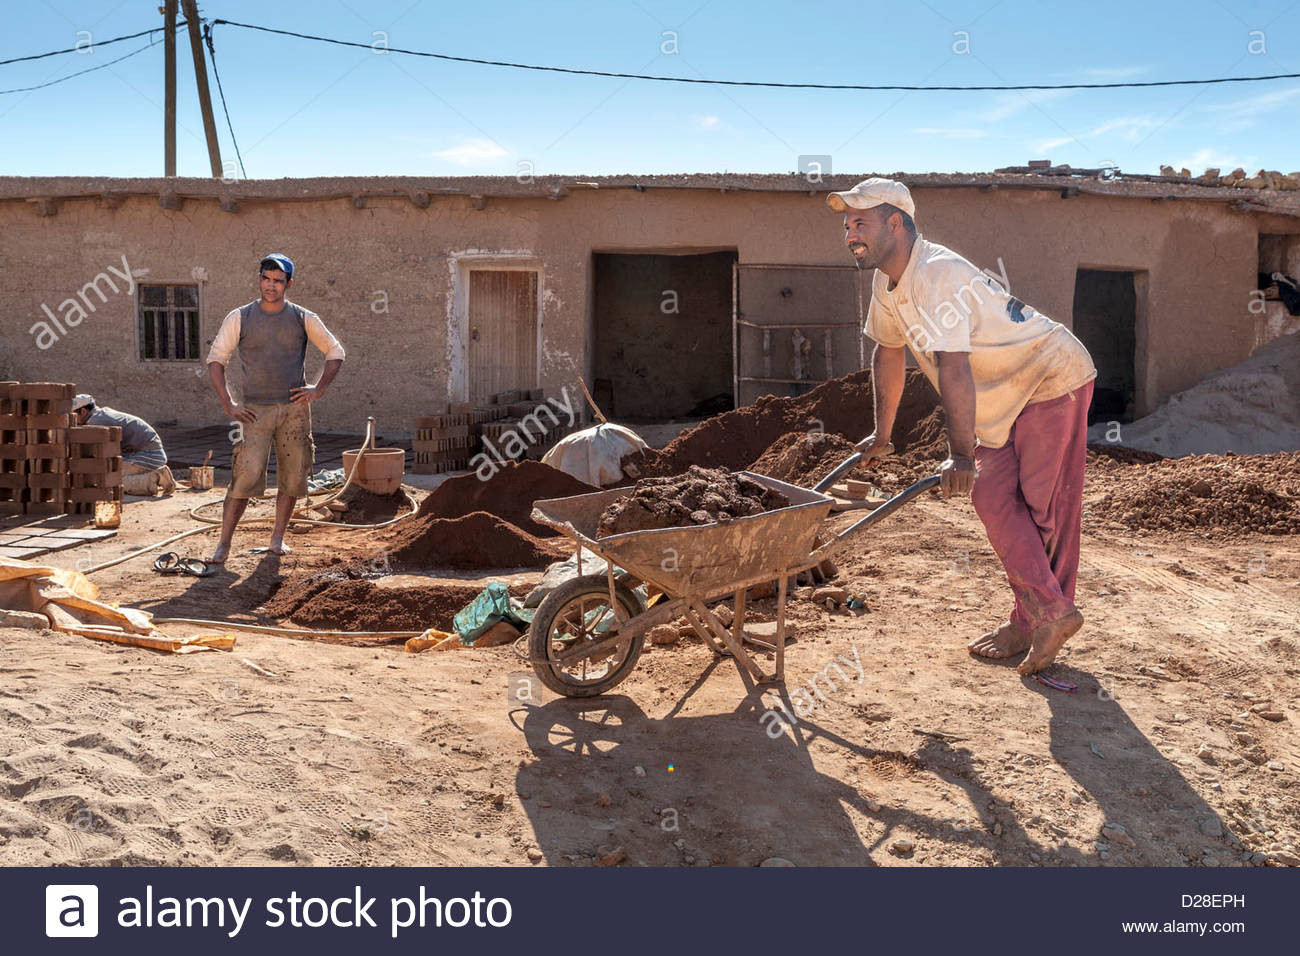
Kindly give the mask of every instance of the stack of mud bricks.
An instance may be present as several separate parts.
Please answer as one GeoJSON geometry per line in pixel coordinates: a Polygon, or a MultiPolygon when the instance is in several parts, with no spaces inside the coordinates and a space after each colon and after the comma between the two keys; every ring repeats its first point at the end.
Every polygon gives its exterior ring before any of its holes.
{"type": "Polygon", "coordinates": [[[564,436],[563,424],[551,424],[553,417],[545,403],[545,392],[541,388],[527,390],[512,390],[492,396],[492,405],[487,407],[496,412],[480,425],[480,437],[494,446],[500,456],[509,454],[502,446],[515,447],[519,444],[508,441],[511,432],[528,445],[523,457],[539,460],[548,448],[564,436]],[[546,408],[539,415],[539,407],[546,408]]]}
{"type": "Polygon", "coordinates": [[[466,469],[477,441],[473,433],[473,405],[466,403],[449,405],[447,412],[437,416],[417,418],[415,422],[415,436],[413,442],[414,459],[413,472],[423,474],[435,474],[466,469]]]}
{"type": "Polygon", "coordinates": [[[67,513],[94,515],[96,502],[104,501],[121,501],[123,493],[122,485],[121,428],[116,426],[73,426],[69,431],[67,513]]]}
{"type": "Polygon", "coordinates": [[[75,384],[2,382],[0,386],[0,515],[24,514],[41,515],[61,514],[67,509],[69,478],[68,470],[69,438],[72,423],[71,406],[75,391],[75,384]]]}

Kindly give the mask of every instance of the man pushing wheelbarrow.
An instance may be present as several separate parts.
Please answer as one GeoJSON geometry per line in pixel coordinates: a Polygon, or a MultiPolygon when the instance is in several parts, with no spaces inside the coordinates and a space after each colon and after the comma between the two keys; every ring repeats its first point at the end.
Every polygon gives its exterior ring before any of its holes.
{"type": "Polygon", "coordinates": [[[874,396],[874,432],[856,445],[866,459],[887,452],[903,388],[906,348],[940,395],[947,422],[949,456],[939,471],[944,495],[968,494],[1004,567],[1015,601],[1007,622],[968,643],[972,654],[997,660],[1028,652],[1017,670],[1025,676],[1045,669],[1084,621],[1073,601],[1078,567],[1087,417],[1096,370],[1087,351],[1067,328],[1034,310],[960,255],[919,235],[914,221],[915,205],[905,184],[874,177],[828,197],[829,208],[844,215],[845,241],[860,269],[876,269],[864,333],[876,342],[871,365],[874,396]]]}

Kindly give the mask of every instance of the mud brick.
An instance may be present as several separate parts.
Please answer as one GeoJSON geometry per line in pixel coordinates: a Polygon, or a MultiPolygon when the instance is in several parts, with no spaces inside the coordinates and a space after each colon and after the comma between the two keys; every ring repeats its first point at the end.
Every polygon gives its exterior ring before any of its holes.
{"type": "Polygon", "coordinates": [[[69,448],[64,444],[29,444],[25,446],[27,460],[40,459],[62,459],[67,457],[69,448]]]}
{"type": "Polygon", "coordinates": [[[0,443],[0,458],[7,461],[21,459],[25,461],[27,457],[27,447],[25,441],[0,443]]]}
{"type": "Polygon", "coordinates": [[[25,416],[27,430],[38,429],[53,429],[68,430],[72,423],[70,414],[35,414],[30,412],[25,416]]]}
{"type": "Polygon", "coordinates": [[[80,444],[98,444],[113,441],[121,442],[121,429],[117,426],[72,426],[69,431],[69,442],[80,444]]]}
{"type": "Polygon", "coordinates": [[[70,474],[70,487],[75,489],[94,488],[108,488],[121,485],[123,471],[119,470],[98,474],[70,474]]]}
{"type": "Polygon", "coordinates": [[[0,473],[0,489],[9,490],[19,490],[27,487],[27,480],[28,476],[24,473],[0,473]]]}
{"type": "Polygon", "coordinates": [[[7,500],[0,496],[0,515],[18,515],[23,514],[24,504],[20,501],[7,500]]]}
{"type": "Polygon", "coordinates": [[[95,502],[77,502],[69,500],[65,502],[64,513],[71,515],[84,515],[93,516],[95,511],[95,502]]]}
{"type": "Polygon", "coordinates": [[[121,470],[121,460],[119,456],[100,458],[73,458],[68,461],[68,469],[72,475],[89,475],[104,474],[121,470]]]}
{"type": "Polygon", "coordinates": [[[72,401],[68,399],[61,399],[53,400],[28,398],[24,402],[24,412],[29,415],[49,416],[50,415],[67,417],[71,412],[72,401]]]}
{"type": "Polygon", "coordinates": [[[27,488],[46,490],[51,489],[62,489],[68,486],[68,475],[60,473],[34,473],[25,476],[27,488]]]}
{"type": "Polygon", "coordinates": [[[25,499],[30,503],[35,502],[40,503],[57,502],[61,504],[67,497],[69,491],[62,486],[55,488],[32,487],[29,483],[25,499]]]}
{"type": "Polygon", "coordinates": [[[520,401],[522,394],[519,390],[509,390],[492,396],[491,400],[493,404],[502,405],[508,405],[520,401]]]}
{"type": "Polygon", "coordinates": [[[61,499],[53,501],[43,501],[39,502],[29,501],[24,504],[24,513],[31,515],[55,515],[64,513],[66,503],[61,499]]]}
{"type": "Polygon", "coordinates": [[[452,403],[447,409],[450,414],[469,414],[474,411],[474,407],[473,403],[467,402],[462,403],[452,403]]]}
{"type": "Polygon", "coordinates": [[[511,417],[520,418],[531,415],[537,411],[537,403],[529,401],[518,402],[510,403],[507,407],[511,417]]]}
{"type": "Polygon", "coordinates": [[[56,445],[64,448],[63,454],[66,458],[68,442],[67,437],[69,429],[65,428],[28,428],[26,440],[28,445],[56,445]]]}
{"type": "Polygon", "coordinates": [[[75,383],[38,383],[18,383],[10,389],[11,398],[29,401],[70,401],[75,397],[76,391],[75,383]]]}
{"type": "Polygon", "coordinates": [[[0,416],[12,414],[12,403],[11,393],[13,388],[19,384],[16,382],[4,381],[0,383],[0,416]]]}
{"type": "Polygon", "coordinates": [[[68,458],[50,458],[36,459],[26,462],[26,471],[30,474],[66,474],[69,469],[69,462],[68,458]]]}
{"type": "Polygon", "coordinates": [[[16,475],[25,476],[28,471],[28,464],[25,457],[21,459],[0,457],[0,475],[16,475]]]}

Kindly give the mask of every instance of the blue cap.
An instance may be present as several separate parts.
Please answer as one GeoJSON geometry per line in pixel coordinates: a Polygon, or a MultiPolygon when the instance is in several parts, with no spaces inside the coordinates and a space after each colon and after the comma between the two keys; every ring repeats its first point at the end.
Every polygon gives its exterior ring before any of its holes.
{"type": "Polygon", "coordinates": [[[265,267],[268,262],[274,263],[276,267],[285,273],[287,279],[292,279],[294,272],[294,263],[290,258],[282,254],[276,253],[265,255],[259,264],[259,268],[265,267]]]}

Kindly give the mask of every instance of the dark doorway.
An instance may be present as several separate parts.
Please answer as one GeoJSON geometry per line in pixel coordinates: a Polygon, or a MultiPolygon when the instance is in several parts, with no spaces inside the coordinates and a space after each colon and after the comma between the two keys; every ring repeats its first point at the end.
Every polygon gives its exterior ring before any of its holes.
{"type": "Polygon", "coordinates": [[[1135,408],[1137,299],[1136,273],[1129,271],[1078,269],[1073,306],[1073,331],[1089,352],[1098,371],[1088,418],[1089,425],[1099,421],[1132,422],[1135,408]]]}
{"type": "Polygon", "coordinates": [[[735,252],[684,255],[594,254],[594,398],[606,415],[625,420],[653,420],[710,415],[732,406],[733,374],[732,349],[733,269],[737,257],[735,252]]]}

